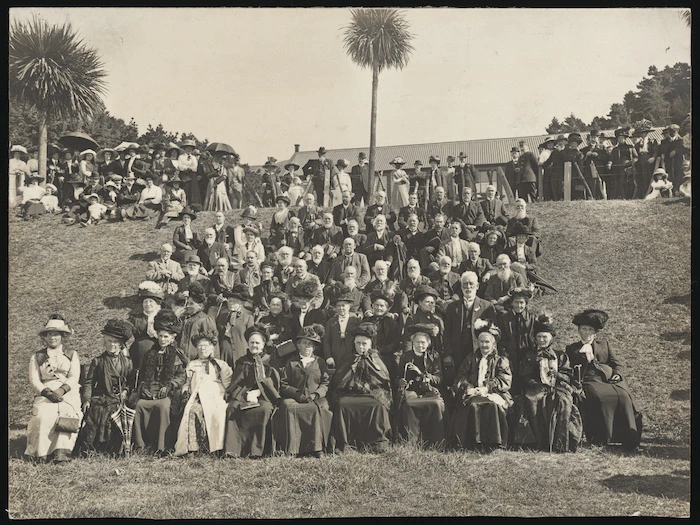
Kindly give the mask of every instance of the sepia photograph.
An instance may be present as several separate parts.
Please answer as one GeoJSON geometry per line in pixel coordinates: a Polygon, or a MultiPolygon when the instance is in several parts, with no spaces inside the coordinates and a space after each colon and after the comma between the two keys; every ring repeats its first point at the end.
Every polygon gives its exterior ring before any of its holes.
{"type": "Polygon", "coordinates": [[[8,519],[134,518],[147,519],[276,519],[418,517],[686,517],[691,516],[691,8],[211,7],[11,7],[8,11],[8,519]]]}

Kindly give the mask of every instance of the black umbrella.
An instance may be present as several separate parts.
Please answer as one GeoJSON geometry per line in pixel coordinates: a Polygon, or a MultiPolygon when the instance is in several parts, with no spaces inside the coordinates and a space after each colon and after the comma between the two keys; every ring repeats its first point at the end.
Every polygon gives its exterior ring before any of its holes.
{"type": "Polygon", "coordinates": [[[236,153],[234,149],[229,145],[225,143],[214,142],[210,144],[206,147],[206,151],[213,153],[221,153],[235,155],[236,153]]]}
{"type": "Polygon", "coordinates": [[[77,150],[82,151],[88,149],[99,150],[100,148],[97,142],[85,133],[79,132],[70,132],[72,133],[67,133],[60,137],[58,141],[63,146],[72,150],[77,150]]]}
{"type": "Polygon", "coordinates": [[[526,272],[529,281],[533,283],[538,287],[542,289],[546,289],[555,292],[559,291],[553,286],[541,277],[532,269],[527,269],[526,272]]]}

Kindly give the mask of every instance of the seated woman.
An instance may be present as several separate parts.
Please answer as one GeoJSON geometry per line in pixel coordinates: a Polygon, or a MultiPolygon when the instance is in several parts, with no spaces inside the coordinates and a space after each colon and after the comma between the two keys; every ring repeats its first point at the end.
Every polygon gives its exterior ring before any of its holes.
{"type": "Polygon", "coordinates": [[[44,340],[45,347],[32,355],[29,364],[29,379],[34,395],[32,415],[27,427],[27,445],[24,455],[42,462],[52,457],[53,461],[60,462],[69,461],[77,438],[77,431],[83,415],[80,409],[80,395],[79,390],[80,364],[77,352],[63,347],[64,340],[73,333],[61,315],[53,314],[39,334],[44,340]],[[58,417],[77,418],[77,426],[73,432],[58,426],[58,417]]]}
{"type": "Polygon", "coordinates": [[[273,433],[277,449],[283,451],[287,454],[320,456],[328,447],[332,416],[326,396],[329,383],[328,368],[324,360],[315,354],[320,348],[325,329],[319,323],[303,327],[295,340],[298,351],[292,360],[287,362],[281,375],[280,393],[283,399],[277,412],[273,418],[273,433]]]}
{"type": "Polygon", "coordinates": [[[670,197],[670,193],[673,188],[673,183],[668,180],[668,175],[663,168],[657,168],[653,174],[653,179],[650,185],[651,191],[645,198],[645,200],[652,200],[661,197],[670,197]]]}
{"type": "Polygon", "coordinates": [[[280,402],[281,398],[279,394],[280,382],[279,374],[275,368],[270,365],[270,356],[264,354],[263,350],[269,337],[266,329],[260,325],[254,325],[245,330],[245,338],[248,344],[248,352],[235,362],[232,380],[226,392],[228,403],[225,439],[225,454],[238,457],[261,457],[272,452],[271,427],[270,423],[274,407],[280,402]]]}
{"type": "Polygon", "coordinates": [[[537,346],[533,349],[527,348],[520,362],[519,373],[523,387],[522,394],[515,397],[511,415],[511,438],[510,443],[514,446],[528,446],[551,452],[575,452],[580,444],[583,433],[581,417],[573,399],[572,371],[567,353],[552,349],[552,343],[555,333],[551,318],[541,314],[534,322],[534,330],[537,346]]]}
{"type": "Polygon", "coordinates": [[[398,398],[398,431],[401,438],[431,444],[441,444],[445,439],[444,424],[445,404],[439,390],[442,380],[442,368],[440,356],[431,347],[431,338],[434,325],[428,324],[414,324],[406,329],[412,344],[412,350],[402,353],[397,370],[398,398]]]}
{"type": "Polygon", "coordinates": [[[454,383],[457,400],[451,438],[457,448],[473,449],[479,446],[486,450],[507,447],[508,427],[506,419],[506,412],[513,403],[509,392],[512,378],[508,358],[498,355],[496,348],[501,331],[489,321],[477,329],[479,348],[462,362],[454,383]]]}
{"type": "Polygon", "coordinates": [[[112,417],[115,412],[120,412],[124,407],[129,390],[133,387],[134,371],[131,359],[125,353],[127,341],[132,337],[133,325],[127,321],[109,319],[101,332],[103,336],[103,353],[92,360],[82,387],[82,408],[85,422],[79,434],[76,448],[81,454],[92,450],[109,454],[120,454],[129,450],[128,440],[125,448],[124,429],[112,417]]]}
{"type": "Polygon", "coordinates": [[[47,191],[38,184],[44,180],[40,176],[32,174],[26,178],[29,185],[21,188],[22,196],[21,204],[22,216],[25,220],[35,219],[47,212],[41,201],[47,191]]]}
{"type": "Polygon", "coordinates": [[[133,366],[135,370],[139,370],[144,360],[146,353],[157,344],[157,333],[154,326],[154,319],[156,315],[161,309],[163,303],[164,297],[162,289],[159,284],[152,281],[145,281],[139,284],[138,291],[138,297],[141,301],[141,309],[135,311],[130,314],[128,320],[133,326],[133,334],[134,340],[128,350],[128,354],[132,361],[133,366]]]}
{"type": "Polygon", "coordinates": [[[290,205],[290,198],[285,194],[281,193],[276,198],[276,204],[277,210],[273,213],[270,224],[269,244],[275,247],[275,249],[281,246],[281,241],[288,228],[289,220],[295,216],[294,212],[287,207],[290,205]]]}
{"type": "Polygon", "coordinates": [[[135,406],[135,412],[132,437],[134,448],[139,449],[148,447],[164,453],[172,448],[175,440],[173,435],[176,428],[172,425],[171,408],[173,414],[177,414],[181,391],[186,379],[185,369],[188,360],[176,346],[176,339],[181,329],[180,322],[171,310],[162,310],[155,315],[154,326],[158,339],[157,345],[150,349],[145,356],[138,379],[139,383],[130,398],[130,403],[135,406]]]}
{"type": "Polygon", "coordinates": [[[608,314],[600,310],[588,309],[574,316],[572,323],[577,325],[580,341],[567,346],[566,351],[574,371],[574,379],[582,382],[583,398],[578,404],[583,420],[586,437],[589,442],[598,445],[606,445],[612,443],[622,443],[624,449],[632,451],[636,449],[641,440],[642,426],[642,416],[635,408],[629,387],[623,376],[624,366],[619,356],[610,346],[606,338],[596,334],[603,329],[608,319],[608,314]]]}
{"type": "Polygon", "coordinates": [[[201,240],[199,236],[192,228],[192,223],[197,217],[195,211],[187,205],[182,211],[180,215],[182,220],[182,224],[176,227],[173,233],[173,244],[175,251],[172,258],[180,263],[183,260],[185,253],[198,250],[201,244],[201,240]]]}
{"type": "Polygon", "coordinates": [[[487,230],[480,245],[481,250],[480,254],[481,258],[487,260],[492,266],[495,265],[497,257],[505,251],[505,242],[503,233],[496,227],[492,227],[487,230]]]}
{"type": "Polygon", "coordinates": [[[197,358],[189,362],[186,369],[187,381],[183,387],[182,399],[185,404],[175,446],[175,455],[183,455],[193,452],[205,452],[214,453],[223,450],[226,424],[226,414],[227,404],[224,398],[224,394],[231,381],[232,371],[227,363],[214,357],[214,351],[217,344],[217,336],[215,331],[211,333],[197,333],[190,338],[197,351],[197,358]]]}
{"type": "Polygon", "coordinates": [[[161,187],[154,185],[154,175],[148,170],[143,177],[145,181],[145,186],[142,190],[137,204],[130,205],[123,207],[118,215],[122,220],[127,218],[136,220],[141,219],[147,220],[159,214],[162,208],[161,204],[163,196],[163,192],[161,187]]]}
{"type": "Polygon", "coordinates": [[[166,183],[163,198],[163,208],[155,228],[160,228],[166,225],[170,219],[178,218],[187,205],[187,197],[185,191],[180,186],[181,181],[176,174],[166,183]]]}
{"type": "Polygon", "coordinates": [[[335,400],[333,412],[333,433],[337,450],[342,453],[348,446],[359,448],[366,447],[378,452],[386,451],[392,437],[392,430],[389,412],[392,406],[392,396],[389,372],[374,347],[374,341],[377,336],[375,324],[364,322],[357,326],[353,332],[354,349],[355,353],[352,361],[337,369],[333,377],[330,388],[335,400]]]}
{"type": "Polygon", "coordinates": [[[508,358],[512,375],[512,380],[510,392],[513,397],[522,393],[522,388],[520,370],[520,364],[527,352],[536,351],[536,345],[534,329],[535,315],[527,308],[532,297],[532,293],[529,289],[516,287],[508,292],[510,299],[505,305],[505,311],[497,323],[501,330],[500,353],[508,358]]]}
{"type": "Polygon", "coordinates": [[[292,345],[293,333],[292,320],[288,314],[289,306],[289,300],[287,295],[282,292],[275,292],[270,295],[269,302],[269,310],[267,314],[260,318],[259,323],[265,326],[268,331],[269,337],[268,346],[271,357],[271,364],[281,372],[287,361],[295,357],[296,351],[287,352],[292,345]]]}

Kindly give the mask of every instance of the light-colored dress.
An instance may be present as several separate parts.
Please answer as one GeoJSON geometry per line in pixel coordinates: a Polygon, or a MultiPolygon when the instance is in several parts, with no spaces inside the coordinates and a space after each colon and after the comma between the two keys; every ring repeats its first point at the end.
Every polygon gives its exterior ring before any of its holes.
{"type": "Polygon", "coordinates": [[[661,197],[663,190],[669,191],[673,189],[673,183],[667,180],[662,179],[651,183],[652,190],[645,198],[645,200],[652,200],[661,197]]]}
{"type": "Polygon", "coordinates": [[[79,385],[80,371],[80,364],[77,352],[68,352],[70,358],[64,353],[62,345],[55,349],[46,349],[31,355],[29,366],[29,375],[30,385],[34,393],[32,415],[27,428],[27,446],[24,455],[43,458],[59,449],[73,451],[78,433],[57,432],[56,425],[58,416],[77,417],[82,421],[79,385]],[[63,400],[59,403],[54,403],[40,394],[46,388],[55,390],[64,385],[68,385],[71,389],[63,395],[63,400]]]}
{"type": "Polygon", "coordinates": [[[9,206],[12,207],[18,203],[18,188],[23,188],[25,183],[25,178],[31,174],[26,163],[20,159],[11,158],[9,161],[9,206]]]}
{"type": "Polygon", "coordinates": [[[335,206],[342,203],[342,192],[344,188],[351,189],[351,179],[350,175],[344,172],[337,172],[337,178],[332,175],[332,182],[334,186],[331,192],[332,200],[331,207],[335,206]]]}
{"type": "Polygon", "coordinates": [[[226,182],[229,176],[229,172],[225,167],[221,166],[218,170],[218,175],[212,175],[208,183],[207,194],[205,198],[204,207],[206,211],[228,211],[232,209],[231,203],[227,193],[226,182]]]}
{"type": "Polygon", "coordinates": [[[197,451],[201,449],[198,438],[199,429],[199,440],[206,434],[207,448],[210,453],[223,449],[226,424],[226,414],[227,404],[224,398],[224,392],[231,382],[232,374],[232,369],[226,362],[219,359],[197,359],[189,362],[186,369],[187,379],[187,388],[190,394],[189,398],[184,408],[183,415],[178,431],[175,449],[175,455],[183,455],[190,451],[197,451]]]}
{"type": "Polygon", "coordinates": [[[392,172],[392,192],[391,205],[398,209],[408,205],[409,185],[409,178],[406,172],[401,169],[399,169],[392,172]]]}

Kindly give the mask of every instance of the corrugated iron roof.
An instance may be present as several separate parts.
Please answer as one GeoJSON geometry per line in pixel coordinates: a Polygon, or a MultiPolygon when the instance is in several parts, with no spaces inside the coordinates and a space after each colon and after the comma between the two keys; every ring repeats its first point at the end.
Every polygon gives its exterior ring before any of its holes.
{"type": "MultiPolygon", "coordinates": [[[[376,151],[376,170],[394,170],[389,162],[397,156],[401,156],[406,162],[405,168],[412,168],[415,161],[420,160],[424,166],[428,166],[428,160],[431,155],[438,155],[441,159],[441,164],[445,164],[448,154],[457,157],[460,152],[467,153],[467,161],[475,166],[486,165],[500,165],[509,162],[511,148],[518,145],[519,141],[524,140],[531,151],[537,152],[538,147],[549,135],[536,135],[534,136],[487,139],[421,144],[386,146],[377,146],[376,151]]],[[[347,159],[351,165],[356,163],[357,157],[360,152],[369,153],[369,148],[346,148],[342,149],[328,149],[327,157],[334,161],[341,158],[347,159]]],[[[316,150],[296,152],[289,161],[277,162],[281,166],[293,161],[303,167],[308,160],[318,158],[316,150]]],[[[650,139],[660,141],[662,137],[662,127],[657,127],[649,135],[650,139]]],[[[600,132],[606,136],[614,136],[614,129],[600,132]]],[[[582,131],[581,135],[584,139],[588,134],[582,131]]],[[[579,147],[585,147],[585,142],[579,147]]]]}

